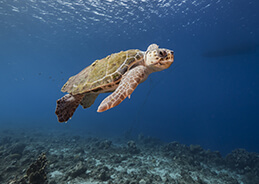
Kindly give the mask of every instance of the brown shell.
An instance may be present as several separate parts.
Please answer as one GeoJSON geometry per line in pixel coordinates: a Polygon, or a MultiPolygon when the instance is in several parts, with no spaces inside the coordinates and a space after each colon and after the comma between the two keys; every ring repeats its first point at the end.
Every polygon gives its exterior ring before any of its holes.
{"type": "Polygon", "coordinates": [[[137,63],[143,59],[143,52],[139,50],[128,50],[126,51],[122,51],[118,53],[112,54],[100,60],[97,60],[77,74],[77,75],[70,77],[68,81],[64,85],[60,91],[70,93],[74,95],[79,94],[90,92],[96,92],[101,93],[105,91],[109,91],[111,89],[117,84],[118,84],[121,79],[122,75],[126,73],[130,68],[133,64],[137,63]]]}

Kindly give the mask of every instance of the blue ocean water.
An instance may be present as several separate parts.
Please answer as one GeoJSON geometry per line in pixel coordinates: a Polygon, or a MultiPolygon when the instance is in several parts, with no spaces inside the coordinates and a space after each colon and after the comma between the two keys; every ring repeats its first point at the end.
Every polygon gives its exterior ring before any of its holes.
{"type": "Polygon", "coordinates": [[[120,0],[116,1],[112,0],[26,0],[22,1],[12,0],[0,0],[0,69],[1,95],[0,129],[24,129],[28,131],[34,131],[38,129],[45,131],[62,130],[68,130],[74,133],[113,137],[129,134],[133,136],[140,134],[156,137],[168,142],[177,141],[186,144],[198,144],[207,149],[218,150],[224,154],[236,148],[244,148],[250,151],[259,152],[259,41],[259,16],[258,12],[259,2],[255,0],[204,0],[200,1],[192,0],[120,0]],[[169,69],[151,74],[145,83],[139,85],[132,95],[131,99],[127,99],[118,106],[106,112],[100,113],[96,112],[98,106],[107,94],[99,95],[95,103],[91,108],[84,110],[79,106],[72,119],[64,124],[58,123],[55,113],[56,100],[65,95],[59,91],[69,77],[76,74],[95,60],[122,50],[135,49],[146,50],[151,43],[157,43],[160,47],[175,50],[175,61],[169,69]]]}

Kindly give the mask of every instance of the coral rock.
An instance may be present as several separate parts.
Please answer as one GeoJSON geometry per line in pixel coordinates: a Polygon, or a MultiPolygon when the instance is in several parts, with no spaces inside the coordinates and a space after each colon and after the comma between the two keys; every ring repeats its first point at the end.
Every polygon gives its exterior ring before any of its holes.
{"type": "Polygon", "coordinates": [[[43,154],[39,156],[37,160],[33,163],[32,163],[26,173],[27,173],[28,179],[29,179],[29,183],[34,184],[44,184],[46,180],[47,182],[47,177],[45,171],[45,170],[47,163],[46,155],[43,152],[43,154]]]}
{"type": "Polygon", "coordinates": [[[129,153],[133,154],[137,154],[141,151],[136,147],[136,143],[134,141],[130,141],[126,144],[128,145],[128,149],[129,153]]]}
{"type": "Polygon", "coordinates": [[[85,174],[85,173],[87,169],[84,163],[80,161],[80,163],[79,161],[73,169],[72,167],[72,170],[67,174],[70,176],[74,178],[75,178],[84,174],[85,174]]]}

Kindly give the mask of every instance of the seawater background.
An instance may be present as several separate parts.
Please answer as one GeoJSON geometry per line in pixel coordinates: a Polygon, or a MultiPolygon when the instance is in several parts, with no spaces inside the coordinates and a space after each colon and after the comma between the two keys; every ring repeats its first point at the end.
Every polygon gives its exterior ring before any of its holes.
{"type": "Polygon", "coordinates": [[[123,136],[129,133],[133,136],[141,133],[159,138],[165,141],[177,141],[187,144],[199,144],[207,149],[218,150],[225,154],[235,148],[245,148],[249,151],[259,152],[259,116],[259,54],[258,50],[259,38],[258,10],[259,2],[255,0],[204,0],[200,1],[192,0],[160,0],[156,1],[146,0],[102,0],[25,0],[21,1],[11,0],[0,0],[0,82],[1,86],[0,95],[1,106],[0,115],[0,130],[8,129],[34,131],[70,131],[74,134],[84,134],[113,137],[123,136]],[[175,61],[171,68],[161,72],[152,74],[146,82],[137,87],[130,100],[127,99],[117,107],[103,113],[96,112],[98,106],[107,94],[100,95],[92,107],[85,110],[79,107],[70,121],[66,124],[58,123],[54,112],[57,99],[63,96],[60,89],[69,77],[77,73],[97,59],[101,59],[112,53],[133,48],[144,50],[152,43],[157,43],[161,47],[175,50],[175,61]]]}

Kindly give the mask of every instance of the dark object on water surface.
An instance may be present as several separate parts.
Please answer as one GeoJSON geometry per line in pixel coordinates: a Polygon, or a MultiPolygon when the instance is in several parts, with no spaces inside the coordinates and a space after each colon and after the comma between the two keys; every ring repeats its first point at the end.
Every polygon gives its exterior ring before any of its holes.
{"type": "Polygon", "coordinates": [[[255,44],[251,43],[249,44],[239,44],[227,47],[204,52],[202,55],[203,56],[208,58],[212,58],[228,56],[232,56],[246,54],[251,54],[256,52],[256,50],[259,46],[258,44],[255,44]]]}

